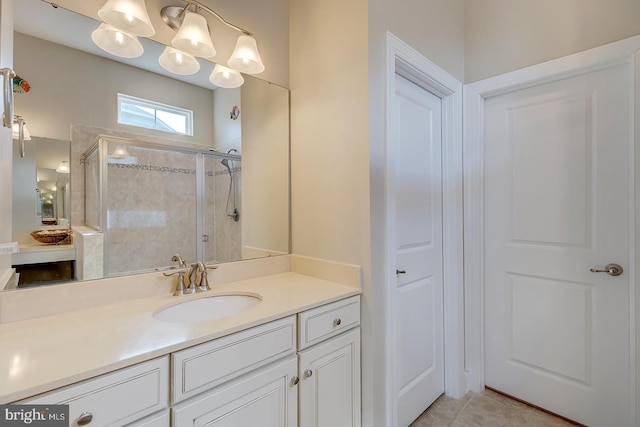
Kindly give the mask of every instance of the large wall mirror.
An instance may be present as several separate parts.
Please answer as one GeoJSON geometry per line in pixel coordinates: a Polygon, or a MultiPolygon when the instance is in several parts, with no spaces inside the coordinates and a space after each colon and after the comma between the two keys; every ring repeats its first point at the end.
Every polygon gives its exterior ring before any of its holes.
{"type": "MultiPolygon", "coordinates": [[[[99,24],[96,20],[41,0],[20,0],[15,2],[14,69],[28,84],[30,90],[15,94],[15,114],[25,119],[30,136],[22,154],[18,140],[14,140],[13,235],[21,250],[11,259],[21,278],[6,289],[36,286],[147,272],[171,265],[171,255],[178,252],[189,262],[220,263],[289,253],[289,96],[287,88],[244,74],[245,84],[235,89],[215,88],[208,79],[214,64],[200,59],[201,71],[193,76],[178,76],[164,71],[157,63],[165,45],[143,38],[144,56],[130,60],[112,57],[92,44],[91,33],[99,24]],[[171,109],[192,112],[192,132],[186,132],[180,123],[177,134],[172,119],[157,119],[171,109]],[[126,124],[126,116],[136,124],[126,124]],[[63,230],[73,230],[63,237],[63,230]]],[[[84,8],[89,2],[77,2],[84,8]]]]}

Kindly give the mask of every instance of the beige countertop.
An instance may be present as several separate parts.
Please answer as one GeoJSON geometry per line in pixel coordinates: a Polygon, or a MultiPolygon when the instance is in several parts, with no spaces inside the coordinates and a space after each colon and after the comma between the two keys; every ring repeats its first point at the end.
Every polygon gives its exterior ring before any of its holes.
{"type": "Polygon", "coordinates": [[[214,286],[212,291],[188,296],[176,297],[169,295],[144,298],[10,323],[0,324],[0,404],[12,402],[157,357],[324,304],[359,294],[361,289],[293,272],[286,272],[214,286]],[[258,295],[263,299],[258,305],[246,311],[223,318],[193,323],[171,323],[153,319],[153,312],[163,307],[195,298],[234,293],[245,293],[258,295]]]}

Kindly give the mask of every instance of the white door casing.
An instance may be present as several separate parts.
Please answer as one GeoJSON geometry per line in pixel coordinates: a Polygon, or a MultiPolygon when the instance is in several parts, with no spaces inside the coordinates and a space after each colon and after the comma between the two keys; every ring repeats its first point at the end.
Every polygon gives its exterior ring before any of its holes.
{"type": "Polygon", "coordinates": [[[465,261],[467,324],[467,357],[471,390],[479,391],[486,384],[588,425],[635,425],[635,398],[634,303],[635,264],[634,191],[634,122],[633,103],[635,62],[633,53],[640,45],[637,37],[467,86],[466,94],[465,156],[465,261]],[[612,261],[623,265],[625,273],[618,277],[589,272],[589,267],[602,267],[612,261]]]}
{"type": "Polygon", "coordinates": [[[394,180],[395,212],[396,286],[395,342],[393,346],[395,350],[398,410],[398,426],[407,426],[414,420],[444,392],[444,366],[442,216],[441,99],[399,75],[396,78],[396,125],[397,137],[394,180]]]}
{"type": "Polygon", "coordinates": [[[444,353],[447,363],[444,367],[444,390],[447,395],[460,398],[466,390],[463,354],[464,333],[463,328],[462,259],[462,145],[461,135],[462,127],[462,84],[416,51],[391,34],[387,32],[387,103],[385,157],[385,173],[386,191],[384,199],[386,223],[385,304],[387,310],[386,321],[386,398],[386,425],[394,426],[398,425],[398,394],[400,382],[395,344],[399,338],[397,321],[402,310],[398,305],[397,278],[395,273],[397,265],[396,242],[396,200],[395,185],[397,162],[398,133],[395,124],[397,112],[395,102],[397,74],[402,76],[440,99],[442,117],[441,142],[441,207],[442,262],[444,298],[441,302],[444,308],[444,353]]]}
{"type": "MultiPolygon", "coordinates": [[[[13,146],[11,133],[11,129],[2,127],[0,122],[0,194],[4,202],[0,205],[0,243],[7,243],[12,241],[12,200],[11,196],[12,186],[12,161],[13,155],[12,150],[13,146]]],[[[0,68],[13,68],[13,0],[0,0],[0,68]]],[[[0,254],[0,290],[10,279],[14,272],[11,266],[11,254],[0,254]]],[[[4,105],[0,101],[0,119],[4,111],[4,105]]],[[[5,98],[3,93],[0,98],[5,98]]]]}

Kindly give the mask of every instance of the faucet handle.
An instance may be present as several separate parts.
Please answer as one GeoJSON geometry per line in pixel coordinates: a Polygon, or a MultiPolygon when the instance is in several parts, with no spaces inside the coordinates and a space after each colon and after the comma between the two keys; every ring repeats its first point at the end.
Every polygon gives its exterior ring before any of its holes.
{"type": "Polygon", "coordinates": [[[197,289],[199,291],[206,291],[211,290],[210,286],[209,286],[207,274],[207,269],[205,268],[201,273],[201,278],[200,283],[197,289]]]}
{"type": "Polygon", "coordinates": [[[173,294],[175,296],[180,296],[185,294],[184,275],[185,271],[178,271],[178,276],[176,288],[173,294]]]}
{"type": "Polygon", "coordinates": [[[164,276],[170,276],[181,273],[184,273],[190,270],[187,268],[178,268],[174,266],[170,266],[172,267],[160,268],[156,268],[156,271],[162,272],[164,276]]]}

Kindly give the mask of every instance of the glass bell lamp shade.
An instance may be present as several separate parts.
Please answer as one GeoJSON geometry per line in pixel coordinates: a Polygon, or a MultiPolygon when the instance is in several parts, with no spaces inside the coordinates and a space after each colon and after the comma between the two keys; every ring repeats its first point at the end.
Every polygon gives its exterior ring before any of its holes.
{"type": "Polygon", "coordinates": [[[112,154],[111,155],[112,158],[117,159],[124,159],[130,156],[126,147],[122,145],[117,145],[119,146],[116,146],[112,154]]]}
{"type": "Polygon", "coordinates": [[[239,36],[234,50],[227,63],[228,66],[243,73],[252,74],[262,73],[265,69],[258,51],[256,39],[251,36],[245,35],[239,36]]]}
{"type": "Polygon", "coordinates": [[[108,0],[102,8],[98,12],[99,17],[105,22],[122,31],[128,33],[138,36],[149,37],[155,35],[155,30],[152,25],[146,8],[144,0],[108,0]]]}
{"type": "Polygon", "coordinates": [[[191,75],[199,71],[200,65],[198,61],[194,56],[171,47],[166,47],[159,58],[159,64],[166,70],[172,73],[180,75],[191,75]]]}
{"type": "Polygon", "coordinates": [[[244,83],[244,79],[241,74],[237,71],[218,64],[217,63],[208,79],[215,85],[219,87],[226,88],[235,88],[240,87],[244,83]]]}
{"type": "Polygon", "coordinates": [[[134,58],[142,55],[144,49],[136,36],[122,31],[107,24],[103,23],[92,33],[91,37],[95,44],[103,50],[113,55],[125,58],[134,58]]]}
{"type": "Polygon", "coordinates": [[[182,24],[178,32],[171,42],[173,46],[183,52],[189,53],[194,56],[206,58],[212,57],[216,55],[216,51],[213,45],[206,18],[198,13],[191,12],[187,12],[185,16],[182,24]]]}
{"type": "Polygon", "coordinates": [[[56,172],[59,173],[67,174],[70,173],[69,164],[69,162],[67,161],[61,161],[61,162],[56,169],[56,172]]]}

